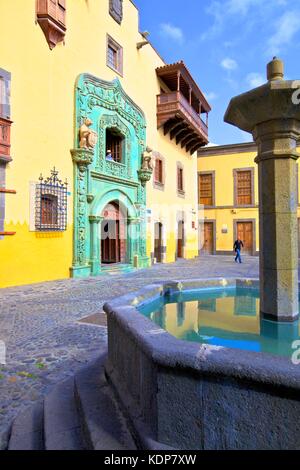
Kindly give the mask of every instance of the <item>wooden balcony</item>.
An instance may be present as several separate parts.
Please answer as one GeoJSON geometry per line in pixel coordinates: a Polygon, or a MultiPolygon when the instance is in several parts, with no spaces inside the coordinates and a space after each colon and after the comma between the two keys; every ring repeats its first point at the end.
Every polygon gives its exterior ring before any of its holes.
{"type": "Polygon", "coordinates": [[[37,0],[36,3],[37,21],[41,28],[45,36],[49,46],[51,50],[58,44],[56,43],[63,41],[66,33],[66,0],[37,0]]]}
{"type": "Polygon", "coordinates": [[[157,69],[157,74],[162,83],[167,87],[168,91],[162,89],[163,92],[157,96],[157,128],[163,128],[165,135],[170,134],[171,141],[176,138],[176,145],[181,144],[181,147],[192,154],[209,142],[208,137],[208,114],[211,109],[205,97],[193,79],[183,62],[164,66],[157,69]],[[205,122],[200,116],[205,115],[205,122]]]}
{"type": "Polygon", "coordinates": [[[176,144],[182,143],[182,147],[186,146],[186,150],[194,152],[194,147],[200,148],[208,143],[208,125],[202,120],[200,116],[193,108],[182,94],[176,91],[177,92],[165,93],[157,96],[157,112],[158,128],[164,126],[164,131],[165,135],[170,132],[172,141],[176,137],[176,144]]]}
{"type": "Polygon", "coordinates": [[[11,161],[10,150],[11,145],[10,144],[10,132],[12,121],[9,120],[2,117],[0,117],[0,161],[7,162],[11,161]]]}

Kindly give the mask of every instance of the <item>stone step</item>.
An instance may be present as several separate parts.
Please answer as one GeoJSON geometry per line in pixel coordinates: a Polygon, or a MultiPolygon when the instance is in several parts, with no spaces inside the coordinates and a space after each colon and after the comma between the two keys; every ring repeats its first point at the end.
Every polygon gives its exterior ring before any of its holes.
{"type": "Polygon", "coordinates": [[[83,426],[85,437],[89,444],[89,448],[97,450],[136,450],[136,445],[128,429],[128,424],[121,412],[107,383],[104,372],[104,367],[105,355],[102,356],[87,367],[75,375],[75,392],[83,426]]]}
{"type": "Polygon", "coordinates": [[[11,450],[44,450],[44,431],[43,427],[44,421],[44,407],[43,402],[28,408],[19,414],[14,421],[12,426],[8,449],[11,450]]]}
{"type": "Polygon", "coordinates": [[[86,446],[81,429],[81,425],[74,395],[74,377],[73,377],[57,385],[50,394],[45,397],[44,406],[44,438],[46,450],[85,450],[86,446]]]}
{"type": "Polygon", "coordinates": [[[106,265],[102,265],[101,268],[101,273],[104,274],[115,274],[125,272],[131,272],[135,270],[136,268],[129,264],[108,264],[106,265]]]}

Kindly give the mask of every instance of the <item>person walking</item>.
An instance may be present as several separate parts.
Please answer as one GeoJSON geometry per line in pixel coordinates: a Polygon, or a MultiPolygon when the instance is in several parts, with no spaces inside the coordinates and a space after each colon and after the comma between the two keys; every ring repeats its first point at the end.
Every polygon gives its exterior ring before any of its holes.
{"type": "Polygon", "coordinates": [[[235,261],[236,262],[242,263],[241,255],[241,251],[242,247],[244,247],[243,241],[238,237],[236,241],[235,242],[233,247],[236,254],[235,261]]]}

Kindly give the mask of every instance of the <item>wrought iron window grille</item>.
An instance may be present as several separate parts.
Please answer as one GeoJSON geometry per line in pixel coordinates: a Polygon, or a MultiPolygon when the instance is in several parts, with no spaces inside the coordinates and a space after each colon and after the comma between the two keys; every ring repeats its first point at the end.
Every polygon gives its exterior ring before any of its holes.
{"type": "Polygon", "coordinates": [[[67,185],[68,187],[67,179],[64,183],[58,176],[58,172],[55,167],[51,172],[51,176],[45,179],[41,174],[39,178],[39,182],[36,186],[35,197],[35,227],[37,231],[65,231],[67,227],[67,185]]]}

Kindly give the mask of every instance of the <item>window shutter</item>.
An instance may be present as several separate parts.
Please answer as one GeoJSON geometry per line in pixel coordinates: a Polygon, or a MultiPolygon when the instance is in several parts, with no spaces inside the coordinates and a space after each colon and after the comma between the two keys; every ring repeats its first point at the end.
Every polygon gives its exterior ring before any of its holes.
{"type": "Polygon", "coordinates": [[[159,182],[162,183],[163,183],[163,161],[161,160],[159,160],[159,182]]]}
{"type": "Polygon", "coordinates": [[[252,176],[251,171],[247,170],[248,171],[238,171],[237,174],[236,188],[237,194],[237,205],[251,205],[252,203],[252,176]]]}
{"type": "Polygon", "coordinates": [[[157,158],[155,162],[155,180],[156,182],[160,182],[160,161],[162,161],[157,158]]]}
{"type": "Polygon", "coordinates": [[[212,206],[213,204],[213,185],[212,183],[213,179],[213,175],[211,174],[201,174],[199,178],[199,184],[200,200],[200,204],[202,204],[208,206],[212,206]]]}
{"type": "Polygon", "coordinates": [[[179,191],[183,191],[183,169],[179,167],[177,167],[177,187],[179,191]]]}

